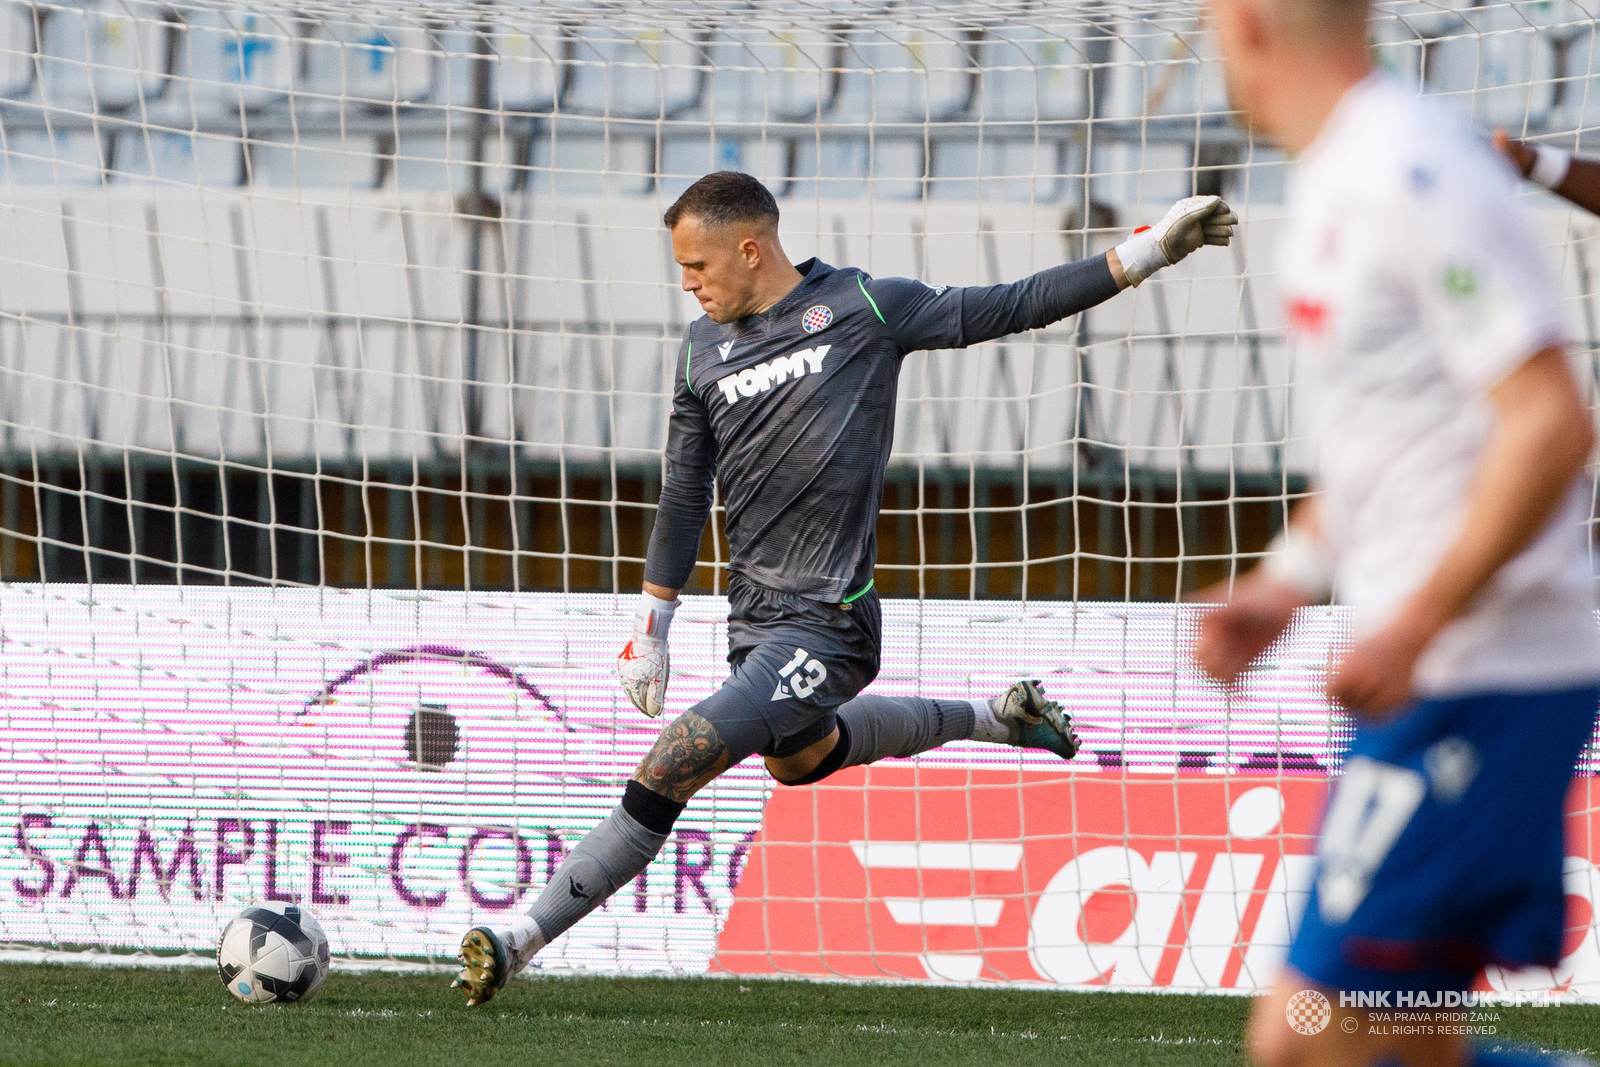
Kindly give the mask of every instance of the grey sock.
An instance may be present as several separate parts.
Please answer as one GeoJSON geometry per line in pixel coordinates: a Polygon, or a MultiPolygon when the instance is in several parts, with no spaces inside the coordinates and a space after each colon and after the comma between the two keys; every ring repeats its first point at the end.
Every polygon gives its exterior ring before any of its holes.
{"type": "Polygon", "coordinates": [[[841,766],[857,766],[889,757],[909,757],[952,741],[970,738],[976,711],[970,701],[862,695],[841,706],[837,714],[848,726],[850,748],[841,766]]]}
{"type": "Polygon", "coordinates": [[[646,868],[666,842],[668,835],[655,833],[645,828],[619,805],[607,818],[592,830],[575,846],[526,914],[538,924],[546,943],[553,940],[631,881],[646,868]]]}

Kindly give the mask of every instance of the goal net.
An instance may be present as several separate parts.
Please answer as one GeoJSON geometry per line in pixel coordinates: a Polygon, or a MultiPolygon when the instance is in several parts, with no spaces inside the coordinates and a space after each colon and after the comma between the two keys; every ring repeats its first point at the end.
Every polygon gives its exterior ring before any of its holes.
{"type": "MultiPolygon", "coordinates": [[[[448,961],[464,928],[519,909],[616,798],[656,731],[616,690],[610,663],[626,634],[658,491],[675,355],[696,304],[681,291],[660,214],[691,181],[716,168],[753,172],[778,196],[789,255],[954,286],[1000,282],[1104,250],[1186,194],[1221,192],[1245,219],[1232,249],[1208,249],[1105,305],[1030,335],[906,358],[878,537],[886,639],[878,691],[975,698],[1029,675],[1070,706],[1086,745],[1074,762],[966,743],[779,792],[755,760],[699,794],[649,871],[540,957],[540,967],[1250,991],[1271,980],[1303,901],[1317,817],[1350,730],[1319,694],[1347,631],[1338,608],[1310,610],[1238,694],[1223,695],[1189,665],[1190,593],[1249,568],[1307,486],[1307,456],[1271,268],[1287,161],[1233,121],[1213,44],[1190,3],[1041,0],[603,4],[568,2],[222,4],[0,1],[0,938],[14,959],[107,950],[204,956],[228,917],[252,899],[297,900],[317,910],[340,959],[448,961]]],[[[1591,151],[1596,25],[1576,3],[1555,3],[1379,4],[1371,33],[1381,65],[1492,129],[1591,151]]],[[[675,630],[670,714],[692,706],[726,676],[726,545],[717,511],[675,630]]],[[[1561,986],[1600,997],[1591,758],[1572,796],[1567,957],[1555,974],[1486,974],[1486,988],[1561,986]]],[[[1593,221],[1530,192],[1587,384],[1594,380],[1593,221]]]]}

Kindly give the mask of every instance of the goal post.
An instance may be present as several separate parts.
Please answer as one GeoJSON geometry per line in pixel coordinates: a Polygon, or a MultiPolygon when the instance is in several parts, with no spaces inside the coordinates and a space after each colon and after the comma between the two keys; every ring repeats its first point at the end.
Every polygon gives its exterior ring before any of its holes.
{"type": "MultiPolygon", "coordinates": [[[[1314,610],[1238,694],[1209,687],[1188,661],[1194,591],[1248,570],[1308,486],[1309,454],[1271,268],[1289,162],[1236,123],[1208,33],[1190,5],[1092,0],[706,5],[654,0],[626,8],[562,2],[254,4],[0,1],[0,928],[4,944],[205,954],[229,915],[254,898],[314,907],[342,959],[447,961],[465,927],[519,907],[606,810],[655,735],[609,674],[644,570],[680,337],[699,309],[682,290],[660,214],[689,183],[714,168],[755,173],[778,197],[787,252],[937,284],[994,284],[1103,250],[1192,192],[1222,193],[1245,220],[1231,249],[1207,249],[1108,303],[1041,331],[905,360],[878,537],[886,638],[880,691],[971,698],[1031,675],[1071,705],[1086,747],[1073,763],[968,743],[779,793],[757,764],[736,769],[698,797],[647,874],[539,957],[544,967],[1252,991],[1277,967],[1302,900],[1319,805],[1350,732],[1321,695],[1321,677],[1348,634],[1338,608],[1314,610]]],[[[1401,1],[1374,8],[1373,53],[1395,75],[1515,134],[1589,152],[1595,24],[1575,3],[1520,1],[1455,10],[1401,1]]],[[[712,692],[725,675],[727,551],[719,502],[674,637],[673,712],[712,692]]],[[[1529,192],[1592,393],[1594,222],[1529,192]]],[[[1557,978],[1600,997],[1600,932],[1586,919],[1557,978]]],[[[1596,903],[1595,853],[1569,856],[1569,893],[1596,903]]],[[[1571,801],[1574,821],[1594,819],[1589,777],[1571,801]]],[[[1491,973],[1498,989],[1537,979],[1491,973]]]]}

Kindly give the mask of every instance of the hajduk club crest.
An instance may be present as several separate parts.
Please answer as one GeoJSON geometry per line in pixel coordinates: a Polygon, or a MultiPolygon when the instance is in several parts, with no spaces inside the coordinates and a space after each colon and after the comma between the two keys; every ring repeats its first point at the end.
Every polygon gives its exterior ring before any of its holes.
{"type": "Polygon", "coordinates": [[[809,334],[817,332],[829,326],[832,322],[834,317],[830,307],[823,305],[816,305],[806,310],[803,315],[802,326],[805,332],[809,334]]]}

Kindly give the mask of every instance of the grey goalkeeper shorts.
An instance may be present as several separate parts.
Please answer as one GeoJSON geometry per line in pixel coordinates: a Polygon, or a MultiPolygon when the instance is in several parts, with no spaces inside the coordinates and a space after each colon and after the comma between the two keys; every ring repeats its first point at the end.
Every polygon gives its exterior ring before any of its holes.
{"type": "Polygon", "coordinates": [[[788,756],[828,736],[836,726],[836,709],[859,693],[878,675],[881,638],[881,604],[873,590],[848,605],[829,604],[765,588],[736,577],[730,584],[729,656],[732,672],[721,688],[691,709],[714,726],[730,753],[730,767],[751,755],[788,756]]]}

